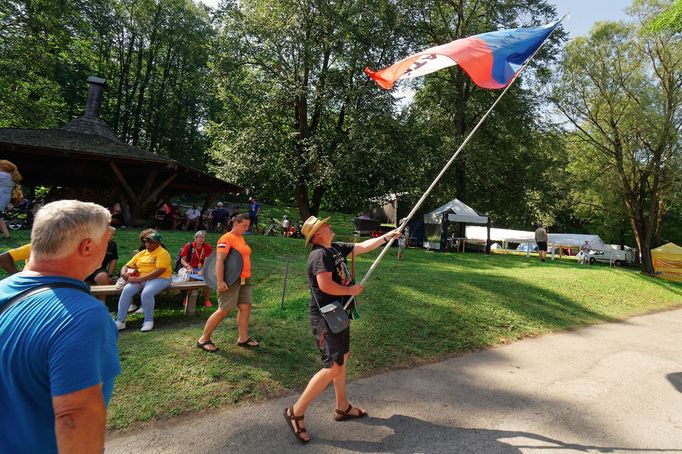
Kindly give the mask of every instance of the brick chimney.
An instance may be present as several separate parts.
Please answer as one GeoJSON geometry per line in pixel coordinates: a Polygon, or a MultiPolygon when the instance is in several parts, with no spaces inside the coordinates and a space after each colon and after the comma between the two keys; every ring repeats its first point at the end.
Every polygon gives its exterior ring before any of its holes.
{"type": "Polygon", "coordinates": [[[106,81],[107,80],[93,76],[89,76],[87,80],[89,84],[89,90],[85,108],[84,118],[99,118],[100,106],[101,108],[102,95],[106,85],[106,81]]]}

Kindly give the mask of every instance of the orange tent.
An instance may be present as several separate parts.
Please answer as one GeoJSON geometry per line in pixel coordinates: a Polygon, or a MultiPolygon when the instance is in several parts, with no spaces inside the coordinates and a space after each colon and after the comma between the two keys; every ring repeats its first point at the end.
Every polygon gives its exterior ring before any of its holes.
{"type": "Polygon", "coordinates": [[[664,279],[678,282],[682,282],[682,247],[678,246],[673,243],[669,243],[652,250],[652,256],[654,269],[657,277],[660,277],[664,279]]]}

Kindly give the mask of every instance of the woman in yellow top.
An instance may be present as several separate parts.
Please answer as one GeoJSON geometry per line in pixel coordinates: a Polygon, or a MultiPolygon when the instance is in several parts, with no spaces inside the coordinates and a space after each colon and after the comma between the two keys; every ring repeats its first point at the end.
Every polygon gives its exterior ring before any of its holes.
{"type": "Polygon", "coordinates": [[[170,254],[161,246],[161,237],[156,231],[152,231],[143,239],[146,249],[136,254],[121,270],[121,277],[127,282],[122,291],[119,301],[116,325],[120,331],[126,328],[125,320],[134,296],[141,291],[141,303],[144,314],[144,321],[140,331],[144,332],[151,331],[154,325],[153,320],[153,315],[155,303],[155,295],[166,289],[171,283],[171,276],[172,270],[170,254]]]}
{"type": "Polygon", "coordinates": [[[201,337],[197,340],[197,347],[209,352],[215,352],[219,350],[210,339],[211,335],[223,319],[228,316],[237,307],[239,311],[237,318],[239,337],[237,342],[238,346],[250,348],[259,346],[258,342],[250,338],[248,332],[250,313],[252,301],[251,268],[250,256],[251,250],[244,240],[243,235],[249,228],[250,221],[247,215],[241,214],[236,216],[231,220],[232,224],[231,229],[218,240],[216,251],[215,271],[216,275],[219,308],[209,318],[206,323],[201,337]],[[243,266],[239,281],[235,282],[230,288],[224,280],[224,266],[227,255],[232,247],[240,253],[243,260],[243,266]]]}

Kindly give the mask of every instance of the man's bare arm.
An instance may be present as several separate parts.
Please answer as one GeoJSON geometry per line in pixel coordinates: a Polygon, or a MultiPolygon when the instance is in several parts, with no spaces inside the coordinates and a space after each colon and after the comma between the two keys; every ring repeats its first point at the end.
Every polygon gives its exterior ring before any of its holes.
{"type": "Polygon", "coordinates": [[[99,384],[88,388],[60,396],[53,397],[52,402],[55,415],[55,428],[58,450],[60,454],[68,453],[92,453],[101,454],[104,448],[106,412],[101,384],[99,384]]]}
{"type": "Polygon", "coordinates": [[[12,257],[8,252],[3,252],[5,253],[0,254],[0,265],[6,273],[10,275],[18,272],[16,265],[12,257]]]}

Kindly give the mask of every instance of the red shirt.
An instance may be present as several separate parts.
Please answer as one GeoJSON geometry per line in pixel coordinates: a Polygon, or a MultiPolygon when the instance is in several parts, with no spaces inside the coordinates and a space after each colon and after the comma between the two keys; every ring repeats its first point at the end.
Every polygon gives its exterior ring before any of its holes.
{"type": "MultiPolygon", "coordinates": [[[[192,255],[190,263],[193,268],[202,268],[205,260],[212,252],[212,247],[208,243],[204,243],[201,248],[198,248],[195,242],[192,242],[192,255]]],[[[188,252],[189,244],[185,244],[180,256],[187,258],[188,252]]]]}

